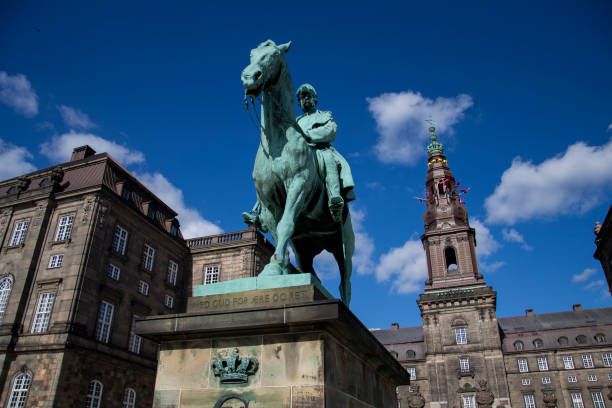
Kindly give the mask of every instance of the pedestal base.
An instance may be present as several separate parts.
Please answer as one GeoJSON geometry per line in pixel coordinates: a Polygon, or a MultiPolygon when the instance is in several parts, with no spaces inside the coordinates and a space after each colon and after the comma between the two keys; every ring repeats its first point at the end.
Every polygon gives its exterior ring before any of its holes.
{"type": "Polygon", "coordinates": [[[149,317],[136,323],[136,333],[162,343],[155,389],[154,408],[230,407],[267,408],[375,407],[388,408],[397,407],[396,386],[409,384],[409,375],[381,344],[339,300],[325,300],[297,304],[208,313],[197,312],[174,315],[149,317]],[[212,362],[225,360],[226,365],[239,369],[228,369],[226,378],[212,367],[212,362]],[[238,372],[248,372],[253,371],[243,383],[230,383],[238,372]],[[236,348],[240,359],[250,359],[242,371],[232,356],[236,348]],[[259,365],[254,372],[252,363],[255,358],[259,365]]]}

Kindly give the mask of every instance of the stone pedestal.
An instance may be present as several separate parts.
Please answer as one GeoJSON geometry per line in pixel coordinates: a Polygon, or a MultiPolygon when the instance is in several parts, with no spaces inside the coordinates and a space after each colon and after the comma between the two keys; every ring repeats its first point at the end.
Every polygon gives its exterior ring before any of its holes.
{"type": "MultiPolygon", "coordinates": [[[[316,287],[307,286],[299,289],[312,298],[305,302],[217,311],[193,311],[183,314],[148,317],[136,323],[136,332],[142,336],[160,342],[161,348],[155,389],[154,408],[229,408],[277,408],[366,407],[389,408],[397,407],[396,386],[409,384],[409,375],[381,344],[339,300],[316,300],[321,294],[316,287]]],[[[267,294],[270,300],[288,288],[281,288],[276,292],[265,289],[241,295],[249,299],[267,294]]],[[[197,310],[207,296],[190,301],[192,310],[197,310]]]]}

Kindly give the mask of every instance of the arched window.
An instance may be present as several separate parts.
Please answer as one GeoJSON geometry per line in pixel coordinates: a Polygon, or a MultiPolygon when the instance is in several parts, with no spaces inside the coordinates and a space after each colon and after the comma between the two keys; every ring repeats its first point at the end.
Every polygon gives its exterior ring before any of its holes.
{"type": "Polygon", "coordinates": [[[126,408],[134,408],[135,406],[136,396],[136,392],[134,389],[130,388],[126,388],[125,390],[123,403],[123,407],[126,408]]]}
{"type": "Polygon", "coordinates": [[[411,350],[408,350],[406,354],[407,359],[415,359],[416,355],[415,351],[411,350]]]}
{"type": "Polygon", "coordinates": [[[31,376],[26,373],[22,373],[17,376],[14,380],[7,408],[20,408],[25,407],[25,403],[31,381],[31,376]]]}
{"type": "Polygon", "coordinates": [[[514,349],[517,351],[522,351],[524,347],[524,345],[522,341],[518,341],[514,342],[514,349]]]}
{"type": "Polygon", "coordinates": [[[595,338],[596,343],[605,343],[606,341],[606,336],[604,334],[600,333],[598,334],[596,334],[594,338],[595,338]]]}
{"type": "Polygon", "coordinates": [[[85,408],[100,408],[102,398],[103,386],[101,382],[97,380],[92,380],[89,384],[87,396],[85,402],[85,408]]]}
{"type": "Polygon", "coordinates": [[[563,346],[569,345],[568,344],[568,338],[564,336],[558,338],[558,343],[563,346]]]}
{"type": "Polygon", "coordinates": [[[576,340],[578,344],[586,344],[587,342],[587,337],[583,335],[580,335],[576,337],[576,340]]]}
{"type": "Polygon", "coordinates": [[[543,341],[541,339],[537,339],[533,341],[533,344],[535,348],[542,348],[543,346],[543,341]]]}
{"type": "Polygon", "coordinates": [[[457,274],[458,270],[457,261],[455,250],[453,247],[447,247],[444,252],[445,256],[447,271],[447,275],[452,275],[457,274]]]}
{"type": "Polygon", "coordinates": [[[391,351],[391,355],[396,359],[398,359],[398,353],[394,351],[391,351]]]}
{"type": "Polygon", "coordinates": [[[12,278],[8,277],[4,277],[0,282],[0,323],[3,319],[4,313],[5,313],[9,298],[12,288],[12,278]]]}

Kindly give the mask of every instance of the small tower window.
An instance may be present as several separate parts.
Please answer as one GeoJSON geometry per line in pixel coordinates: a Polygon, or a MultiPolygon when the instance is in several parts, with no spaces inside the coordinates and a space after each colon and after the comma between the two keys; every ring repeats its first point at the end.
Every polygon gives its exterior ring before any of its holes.
{"type": "Polygon", "coordinates": [[[447,268],[447,274],[449,275],[453,275],[458,273],[458,269],[456,255],[455,251],[453,247],[447,247],[445,250],[445,257],[447,268]]]}

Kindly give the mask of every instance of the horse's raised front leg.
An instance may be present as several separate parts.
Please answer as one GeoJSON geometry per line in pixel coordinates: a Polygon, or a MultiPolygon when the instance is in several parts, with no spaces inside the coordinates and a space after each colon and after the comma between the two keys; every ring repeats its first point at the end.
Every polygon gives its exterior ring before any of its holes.
{"type": "Polygon", "coordinates": [[[300,177],[295,177],[288,188],[286,201],[283,214],[276,228],[276,249],[269,263],[264,269],[260,275],[284,275],[289,273],[289,255],[287,249],[287,245],[289,240],[293,234],[295,227],[295,220],[303,206],[305,194],[304,191],[305,180],[300,177]]]}

